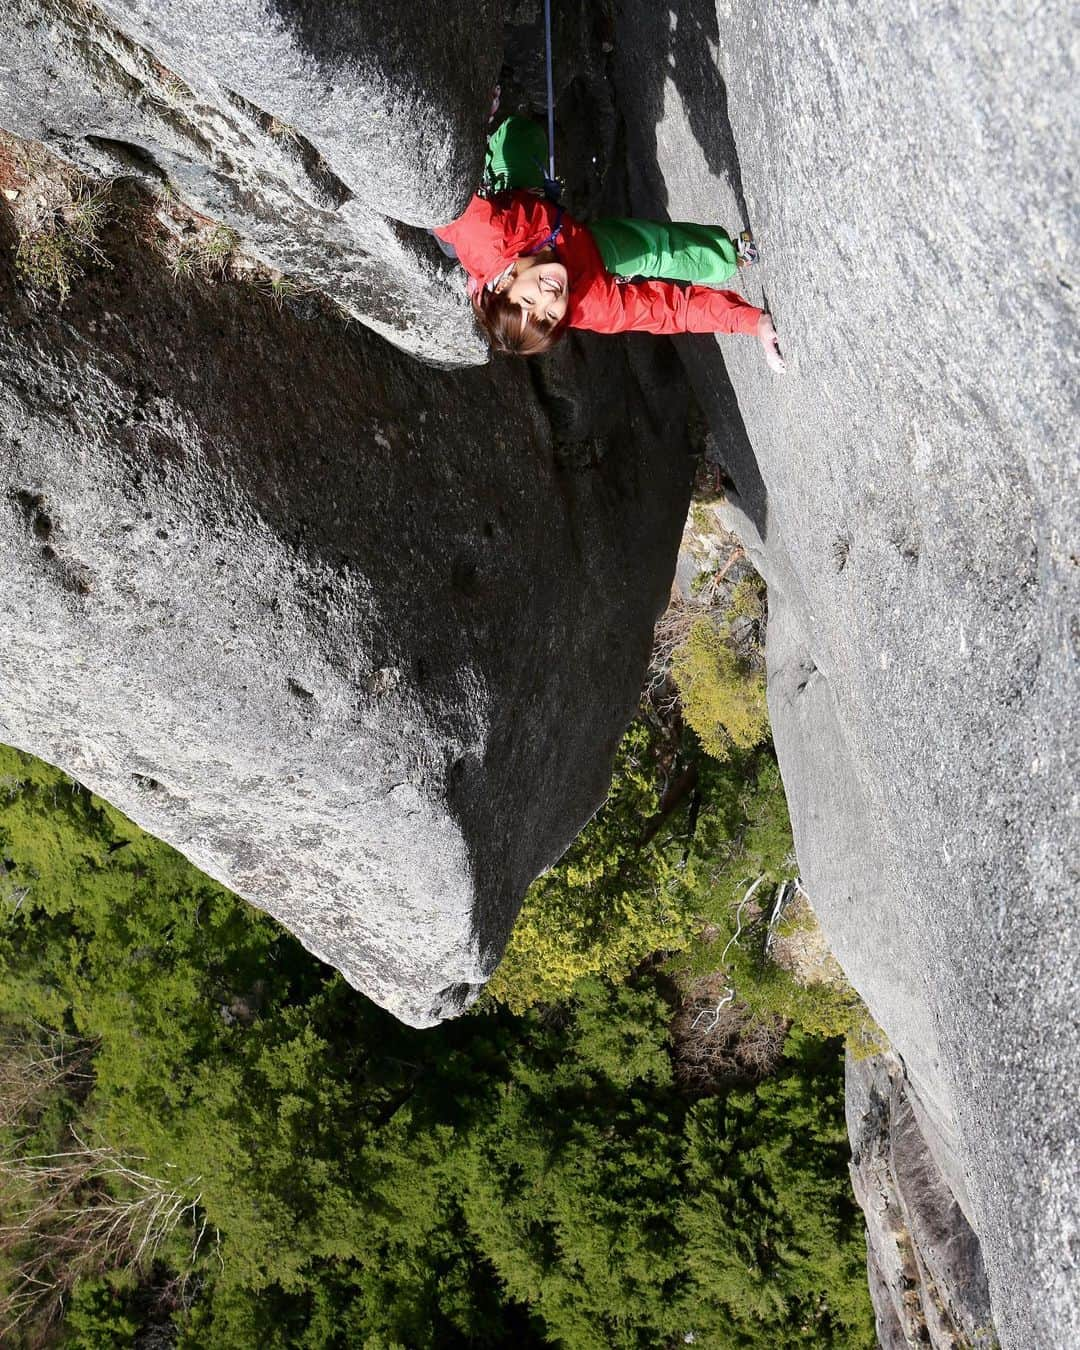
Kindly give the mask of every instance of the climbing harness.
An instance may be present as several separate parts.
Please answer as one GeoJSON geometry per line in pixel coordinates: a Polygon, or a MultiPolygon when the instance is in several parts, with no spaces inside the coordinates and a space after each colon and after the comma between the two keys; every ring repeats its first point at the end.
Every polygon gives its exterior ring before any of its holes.
{"type": "Polygon", "coordinates": [[[562,230],[563,216],[563,207],[559,205],[556,212],[555,223],[552,229],[542,241],[527,251],[523,256],[533,256],[550,247],[554,246],[562,230]]]}

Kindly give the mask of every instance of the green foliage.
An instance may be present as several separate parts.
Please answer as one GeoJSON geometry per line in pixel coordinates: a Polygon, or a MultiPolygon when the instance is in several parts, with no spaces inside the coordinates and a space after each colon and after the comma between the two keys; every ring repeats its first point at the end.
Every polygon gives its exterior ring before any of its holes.
{"type": "MultiPolygon", "coordinates": [[[[764,750],[734,750],[721,762],[702,755],[691,735],[674,758],[656,728],[641,719],[628,730],[618,754],[609,798],[560,862],[530,888],[502,964],[489,985],[488,996],[520,1014],[532,1006],[566,1000],[597,976],[621,982],[648,957],[664,952],[668,971],[689,980],[711,973],[736,926],[736,909],[747,888],[760,877],[759,900],[768,899],[776,885],[795,874],[794,848],[783,787],[775,758],[764,750]],[[696,775],[697,797],[692,833],[689,827],[690,797],[653,832],[649,823],[660,819],[665,755],[668,782],[692,765],[696,775]]],[[[843,1036],[864,1054],[881,1044],[862,1002],[850,987],[806,986],[765,958],[762,914],[758,908],[743,916],[746,932],[728,951],[726,965],[739,997],[759,1020],[778,1016],[817,1036],[843,1036]]]]}
{"type": "Polygon", "coordinates": [[[701,1301],[696,1341],[718,1345],[756,1345],[763,1325],[769,1327],[769,1344],[780,1350],[800,1346],[874,1347],[877,1340],[866,1316],[863,1242],[855,1237],[857,1212],[848,1188],[839,1182],[840,1169],[846,1166],[849,1146],[842,1119],[843,1085],[833,1042],[820,1042],[793,1032],[780,1071],[751,1092],[737,1092],[695,1104],[687,1124],[687,1187],[680,1218],[688,1239],[688,1267],[711,1296],[701,1301]]]}
{"type": "Polygon", "coordinates": [[[61,301],[69,294],[77,257],[64,236],[56,231],[43,231],[39,233],[22,235],[18,243],[15,256],[16,270],[24,282],[33,289],[45,291],[54,290],[61,301]]]}
{"type": "Polygon", "coordinates": [[[64,1314],[65,1344],[73,1350],[120,1350],[134,1345],[139,1326],[130,1306],[131,1300],[106,1279],[85,1280],[77,1285],[64,1314]]]}
{"type": "Polygon", "coordinates": [[[620,980],[655,953],[705,952],[695,938],[704,923],[716,923],[733,885],[746,873],[779,879],[791,875],[794,854],[784,795],[775,762],[769,754],[734,751],[723,763],[706,758],[691,734],[674,749],[657,727],[641,718],[630,726],[618,751],[609,798],[559,862],[530,887],[503,960],[488,988],[488,996],[517,1012],[572,996],[582,981],[599,977],[620,980]],[[684,794],[676,809],[665,812],[663,786],[692,771],[697,792],[684,794]]]}
{"type": "Polygon", "coordinates": [[[166,247],[166,256],[172,276],[177,280],[200,276],[223,276],[227,273],[234,254],[239,244],[239,236],[232,230],[219,224],[213,224],[192,234],[174,247],[170,238],[166,247]]]}
{"type": "MultiPolygon", "coordinates": [[[[512,1294],[541,1313],[549,1335],[569,1349],[660,1346],[692,1332],[698,1346],[874,1346],[867,1306],[860,1225],[846,1183],[847,1148],[841,1113],[842,1077],[836,1048],[793,1038],[779,1076],[754,1093],[735,1093],[688,1108],[645,1078],[608,1077],[580,1057],[566,1057],[560,1037],[533,1029],[512,1066],[512,1081],[484,1135],[466,1191],[465,1213],[472,1227],[489,1235],[494,1266],[512,1294]]],[[[639,1036],[656,1050],[663,1044],[665,1018],[640,1016],[639,1036]]]]}
{"type": "Polygon", "coordinates": [[[725,617],[726,621],[730,624],[740,619],[749,619],[760,621],[764,615],[765,605],[765,591],[764,580],[755,573],[741,579],[733,588],[725,617]]]}
{"type": "Polygon", "coordinates": [[[690,587],[690,592],[691,596],[699,596],[712,581],[714,574],[712,570],[708,568],[696,573],[691,580],[690,587]]]}
{"type": "Polygon", "coordinates": [[[727,758],[734,748],[751,749],[768,737],[768,717],[765,695],[765,676],[737,653],[732,642],[728,624],[718,625],[708,616],[702,616],[692,627],[685,641],[672,655],[672,674],[681,692],[684,715],[688,723],[698,734],[707,753],[720,760],[727,758]]]}
{"type": "Polygon", "coordinates": [[[575,1016],[568,1042],[586,1072],[600,1075],[617,1089],[627,1088],[638,1079],[662,1087],[671,1082],[671,1063],[666,1047],[670,1010],[653,986],[628,984],[613,985],[595,978],[580,981],[575,991],[575,1016]]]}
{"type": "MultiPolygon", "coordinates": [[[[93,1047],[93,1082],[41,1115],[38,1129],[60,1135],[72,1121],[85,1139],[139,1158],[147,1174],[177,1178],[197,1203],[152,1277],[124,1271],[76,1286],[65,1334],[71,1346],[132,1345],[132,1329],[172,1319],[179,1347],[222,1350],[424,1347],[651,1347],[677,1341],[690,1329],[702,1346],[870,1345],[872,1322],[861,1263],[859,1225],[849,1202],[839,1103],[841,1061],[835,1044],[811,1054],[795,1041],[783,1074],[794,1081],[768,1099],[736,1094],[696,1106],[672,1091],[667,1039],[671,1010],[655,979],[584,979],[561,1005],[517,1016],[497,1006],[426,1033],[404,1027],[359,996],[264,915],[248,907],[61,775],[13,752],[0,751],[0,854],[5,860],[0,908],[0,1013],[11,1027],[37,1020],[93,1047]],[[189,1292],[168,1302],[159,1290],[171,1281],[189,1292]],[[730,1121],[743,1141],[724,1154],[730,1121]],[[804,1321],[819,1337],[799,1340],[804,1321]]],[[[745,820],[734,760],[719,767],[694,837],[738,856],[745,820]]],[[[686,807],[651,836],[668,866],[685,852],[686,807]]],[[[619,865],[641,885],[651,872],[624,844],[619,865]]],[[[689,895],[706,874],[696,854],[682,870],[689,895]]],[[[642,782],[634,790],[654,820],[660,798],[642,782]]],[[[625,761],[632,775],[647,758],[641,741],[625,761]]],[[[778,846],[760,821],[758,851],[778,846]]]]}
{"type": "MultiPolygon", "coordinates": [[[[676,1204],[682,1168],[681,1105],[647,1079],[632,1079],[620,1068],[613,1079],[599,1065],[611,1063],[607,1045],[585,1055],[567,1054],[561,1029],[531,1018],[510,1065],[510,1081],[477,1139],[465,1189],[464,1212],[472,1230],[484,1232],[492,1263],[511,1296],[537,1310],[549,1337],[569,1347],[647,1346],[678,1330],[679,1315],[671,1300],[683,1282],[676,1204]]],[[[666,1037],[666,1015],[656,1002],[637,1006],[633,1034],[642,1044],[634,1056],[649,1066],[655,1063],[666,1037]]],[[[611,1003],[596,987],[588,999],[611,1003]]],[[[589,1031],[580,1028],[576,1037],[589,1043],[589,1031]]]]}
{"type": "Polygon", "coordinates": [[[702,913],[710,922],[715,922],[717,906],[726,902],[747,883],[762,875],[768,885],[792,876],[795,866],[794,844],[781,775],[772,752],[759,749],[749,753],[733,754],[729,760],[721,763],[704,760],[701,767],[701,790],[704,803],[698,825],[697,900],[702,913]]]}
{"type": "Polygon", "coordinates": [[[698,826],[700,857],[695,876],[694,904],[703,926],[686,952],[667,961],[669,971],[689,981],[715,970],[720,954],[726,950],[725,968],[741,1002],[760,1020],[778,1016],[809,1034],[823,1038],[844,1037],[856,1054],[872,1053],[882,1047],[882,1037],[859,996],[849,985],[802,984],[766,956],[765,941],[768,912],[775,886],[794,875],[794,848],[783,786],[775,759],[759,753],[737,760],[741,788],[734,809],[737,820],[736,847],[731,846],[734,825],[722,808],[724,786],[730,783],[727,764],[708,766],[704,795],[715,804],[704,811],[698,826]],[[729,943],[739,927],[739,906],[749,887],[761,880],[749,904],[742,911],[742,930],[737,942],[729,943]]]}
{"type": "Polygon", "coordinates": [[[271,301],[277,310],[281,311],[288,302],[310,292],[311,287],[293,277],[283,274],[272,275],[266,274],[261,279],[258,287],[271,301]]]}
{"type": "Polygon", "coordinates": [[[503,960],[489,987],[489,995],[518,1013],[535,1004],[567,998],[581,979],[597,976],[621,978],[654,951],[683,949],[691,939],[692,915],[680,901],[680,880],[664,834],[643,841],[647,825],[660,809],[656,732],[640,720],[631,726],[620,745],[609,799],[557,864],[535,882],[528,892],[503,960]]]}
{"type": "Polygon", "coordinates": [[[104,256],[96,242],[106,221],[109,208],[108,185],[96,188],[82,185],[72,191],[65,202],[54,210],[20,231],[15,257],[15,269],[28,286],[38,291],[54,291],[61,303],[70,292],[74,280],[89,256],[104,262],[104,256]]]}

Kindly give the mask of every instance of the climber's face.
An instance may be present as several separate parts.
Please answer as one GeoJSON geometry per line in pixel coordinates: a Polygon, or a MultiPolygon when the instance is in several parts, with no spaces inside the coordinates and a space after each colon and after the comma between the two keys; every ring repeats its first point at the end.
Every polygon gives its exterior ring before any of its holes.
{"type": "Polygon", "coordinates": [[[541,323],[558,324],[565,316],[567,307],[568,275],[566,268],[554,258],[549,250],[534,257],[518,258],[514,272],[499,289],[504,290],[509,300],[520,307],[526,317],[541,323]]]}

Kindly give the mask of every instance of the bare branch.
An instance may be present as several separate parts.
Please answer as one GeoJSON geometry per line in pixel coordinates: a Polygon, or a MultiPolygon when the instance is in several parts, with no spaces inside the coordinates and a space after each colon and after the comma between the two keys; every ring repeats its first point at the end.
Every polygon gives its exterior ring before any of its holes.
{"type": "Polygon", "coordinates": [[[14,1328],[29,1319],[45,1327],[58,1317],[67,1293],[78,1279],[120,1267],[142,1270],[152,1263],[170,1236],[188,1214],[194,1231],[190,1263],[196,1260],[208,1224],[198,1224],[201,1193],[193,1194],[200,1178],[191,1178],[178,1187],[132,1167],[143,1158],[124,1159],[113,1148],[88,1146],[72,1130],[77,1148],[58,1153],[0,1158],[0,1212],[7,1221],[0,1226],[0,1257],[7,1268],[6,1286],[0,1293],[0,1341],[11,1335],[14,1328]]]}

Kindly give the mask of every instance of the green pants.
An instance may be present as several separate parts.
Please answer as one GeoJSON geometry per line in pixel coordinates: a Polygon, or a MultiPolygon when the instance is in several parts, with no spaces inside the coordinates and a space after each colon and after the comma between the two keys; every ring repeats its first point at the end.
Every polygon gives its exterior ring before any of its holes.
{"type": "MultiPolygon", "coordinates": [[[[626,277],[660,278],[710,285],[724,284],[738,270],[735,244],[721,227],[689,223],[659,222],[622,218],[606,218],[588,224],[608,273],[626,277]]],[[[514,115],[502,123],[489,139],[484,180],[495,193],[513,188],[543,188],[548,154],[546,133],[539,124],[514,115]]]]}
{"type": "Polygon", "coordinates": [[[645,221],[639,219],[605,218],[590,223],[588,227],[598,247],[607,271],[620,276],[668,279],[716,286],[725,282],[737,271],[736,246],[721,227],[690,223],[645,221]]]}

